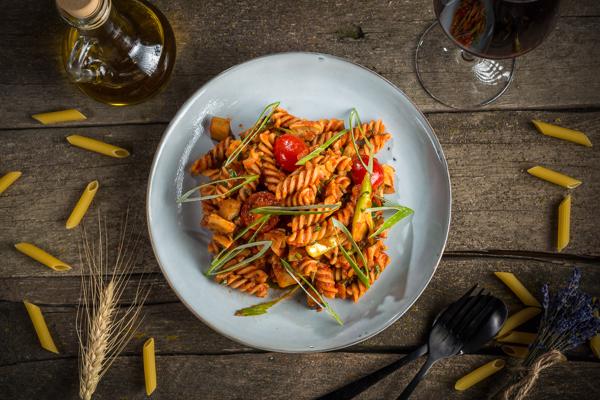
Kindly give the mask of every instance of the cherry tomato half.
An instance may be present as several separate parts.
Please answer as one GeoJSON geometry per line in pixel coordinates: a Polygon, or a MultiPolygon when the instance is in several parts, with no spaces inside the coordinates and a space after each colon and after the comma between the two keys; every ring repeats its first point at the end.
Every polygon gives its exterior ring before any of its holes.
{"type": "Polygon", "coordinates": [[[304,141],[298,137],[292,134],[287,133],[280,136],[275,140],[274,147],[275,158],[280,167],[287,172],[292,172],[299,167],[294,164],[305,155],[308,154],[308,147],[304,141]]]}
{"type": "MultiPolygon", "coordinates": [[[[353,160],[352,168],[351,173],[351,178],[355,184],[361,184],[364,178],[366,171],[359,159],[356,155],[353,160]]],[[[377,159],[373,157],[373,173],[371,176],[371,181],[373,190],[383,183],[384,178],[383,173],[383,169],[377,159]]],[[[362,159],[365,164],[368,165],[369,157],[363,154],[362,159]]]]}
{"type": "MultiPolygon", "coordinates": [[[[268,206],[279,205],[279,203],[276,199],[274,194],[266,191],[260,191],[253,194],[243,203],[240,214],[241,219],[244,225],[248,226],[262,216],[258,214],[254,214],[250,212],[253,208],[263,207],[268,206]]],[[[279,221],[279,217],[272,215],[262,229],[263,232],[267,232],[275,227],[279,221]]],[[[257,229],[259,225],[258,225],[253,229],[257,229]]]]}

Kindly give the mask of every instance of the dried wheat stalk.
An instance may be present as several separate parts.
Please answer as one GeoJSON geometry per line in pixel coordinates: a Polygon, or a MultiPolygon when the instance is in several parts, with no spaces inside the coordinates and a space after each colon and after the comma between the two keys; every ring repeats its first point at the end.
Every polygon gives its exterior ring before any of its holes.
{"type": "Polygon", "coordinates": [[[114,243],[110,243],[106,221],[98,213],[98,228],[97,237],[94,241],[88,237],[84,226],[81,231],[82,241],[80,248],[80,256],[82,267],[82,279],[80,303],[77,312],[77,332],[80,346],[79,369],[80,389],[79,394],[81,399],[90,400],[99,382],[112,363],[129,341],[141,322],[141,308],[149,292],[149,287],[142,285],[142,278],[138,281],[133,302],[128,306],[121,309],[118,305],[124,290],[130,279],[132,269],[138,259],[141,235],[129,226],[129,215],[128,210],[122,221],[118,238],[115,242],[114,258],[109,251],[114,243]]]}

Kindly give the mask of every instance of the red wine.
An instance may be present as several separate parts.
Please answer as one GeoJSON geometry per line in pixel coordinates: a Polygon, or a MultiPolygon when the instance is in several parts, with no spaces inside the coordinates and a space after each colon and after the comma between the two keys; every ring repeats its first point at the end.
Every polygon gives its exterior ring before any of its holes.
{"type": "Polygon", "coordinates": [[[487,58],[511,58],[524,54],[541,44],[553,27],[559,10],[559,0],[434,0],[434,8],[439,21],[446,34],[465,50],[476,55],[487,58]]]}

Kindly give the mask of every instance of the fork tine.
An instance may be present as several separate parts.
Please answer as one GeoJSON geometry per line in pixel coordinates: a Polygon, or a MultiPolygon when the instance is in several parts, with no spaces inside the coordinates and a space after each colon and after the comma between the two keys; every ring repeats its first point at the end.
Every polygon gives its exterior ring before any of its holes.
{"type": "Polygon", "coordinates": [[[460,308],[454,316],[453,320],[448,324],[448,330],[454,331],[462,324],[466,316],[478,303],[484,290],[483,288],[480,288],[475,295],[471,296],[463,307],[460,308]]]}
{"type": "Polygon", "coordinates": [[[480,319],[482,315],[485,315],[486,308],[489,305],[491,296],[487,295],[479,297],[477,302],[472,308],[464,317],[461,323],[457,325],[453,331],[457,336],[462,337],[469,327],[474,323],[476,319],[480,319]]]}
{"type": "Polygon", "coordinates": [[[495,309],[495,305],[496,299],[490,295],[486,295],[487,299],[484,308],[473,318],[471,320],[464,328],[459,334],[463,334],[469,332],[475,332],[480,329],[483,322],[491,312],[495,309]]]}
{"type": "Polygon", "coordinates": [[[467,291],[467,292],[456,301],[450,305],[446,311],[440,316],[438,322],[446,325],[453,319],[456,314],[464,305],[468,301],[469,297],[473,291],[477,288],[477,284],[476,284],[467,291]]]}

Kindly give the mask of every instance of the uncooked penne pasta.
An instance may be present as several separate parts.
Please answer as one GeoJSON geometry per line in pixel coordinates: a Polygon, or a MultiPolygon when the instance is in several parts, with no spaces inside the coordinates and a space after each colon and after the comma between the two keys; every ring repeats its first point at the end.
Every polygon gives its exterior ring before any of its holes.
{"type": "Polygon", "coordinates": [[[512,357],[522,359],[526,358],[528,353],[528,349],[527,347],[519,346],[503,345],[502,347],[501,345],[501,350],[506,354],[512,357]]]}
{"type": "Polygon", "coordinates": [[[31,116],[41,123],[45,125],[58,123],[78,121],[86,120],[86,116],[82,114],[82,113],[75,109],[68,109],[66,110],[35,114],[31,116]]]}
{"type": "Polygon", "coordinates": [[[505,361],[501,359],[496,359],[476,369],[458,380],[455,385],[455,390],[459,391],[463,391],[468,389],[474,385],[503,369],[505,365],[505,361]]]}
{"type": "Polygon", "coordinates": [[[55,344],[49,331],[46,323],[40,308],[37,306],[25,300],[23,302],[25,306],[33,325],[39,340],[41,347],[51,352],[58,354],[59,352],[55,344]]]}
{"type": "Polygon", "coordinates": [[[514,274],[507,272],[494,272],[495,275],[517,296],[524,305],[534,307],[542,307],[538,300],[534,297],[524,285],[518,280],[514,274]]]}
{"type": "Polygon", "coordinates": [[[11,171],[0,177],[0,194],[1,194],[18,179],[19,179],[22,174],[20,171],[11,171]]]}
{"type": "Polygon", "coordinates": [[[536,316],[541,312],[541,309],[536,307],[527,307],[511,315],[505,322],[499,333],[497,334],[496,339],[504,336],[515,329],[517,327],[525,323],[536,316]]]}
{"type": "Polygon", "coordinates": [[[600,334],[598,334],[591,338],[590,343],[590,347],[595,356],[595,357],[600,359],[600,334]]]}
{"type": "Polygon", "coordinates": [[[532,120],[532,122],[539,132],[545,135],[572,142],[588,147],[592,147],[592,143],[585,133],[578,131],[562,127],[547,123],[537,120],[532,120]]]}
{"type": "Polygon", "coordinates": [[[76,204],[69,217],[66,223],[66,228],[69,229],[75,228],[80,223],[88,209],[99,187],[99,182],[96,180],[89,183],[84,190],[80,198],[76,204]]]}
{"type": "Polygon", "coordinates": [[[526,170],[529,174],[538,178],[561,186],[569,189],[573,189],[577,187],[583,183],[581,181],[563,174],[547,168],[540,166],[536,166],[526,170]]]}
{"type": "Polygon", "coordinates": [[[533,333],[516,331],[512,331],[506,335],[497,339],[498,342],[505,343],[511,343],[518,344],[529,345],[535,341],[537,334],[533,333]]]}
{"type": "Polygon", "coordinates": [[[570,237],[570,225],[571,203],[571,195],[567,195],[560,204],[558,208],[558,218],[557,241],[557,251],[560,252],[569,245],[570,237]]]}
{"type": "Polygon", "coordinates": [[[155,359],[154,339],[150,338],[146,340],[143,346],[143,360],[145,383],[146,393],[149,397],[153,393],[157,386],[157,381],[155,359]]]}
{"type": "Polygon", "coordinates": [[[29,243],[22,242],[15,244],[15,248],[22,253],[28,256],[52,269],[60,272],[70,270],[71,268],[69,265],[56,258],[45,251],[34,245],[29,243]]]}
{"type": "Polygon", "coordinates": [[[72,145],[78,147],[91,151],[116,158],[124,158],[130,155],[129,151],[120,147],[109,144],[98,140],[83,136],[79,135],[71,135],[66,137],[67,141],[72,145]]]}

